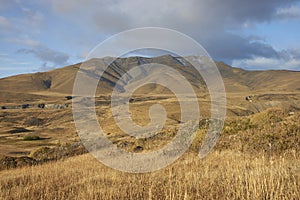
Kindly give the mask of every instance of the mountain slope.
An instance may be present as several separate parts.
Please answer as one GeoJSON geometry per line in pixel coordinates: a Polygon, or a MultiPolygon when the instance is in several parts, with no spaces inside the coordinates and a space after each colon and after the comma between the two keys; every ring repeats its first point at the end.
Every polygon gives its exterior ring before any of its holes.
{"type": "MultiPolygon", "coordinates": [[[[217,65],[223,78],[227,92],[240,92],[263,91],[277,91],[294,92],[300,90],[300,72],[286,71],[282,70],[256,71],[248,71],[237,68],[234,68],[221,62],[216,62],[217,65]]],[[[49,92],[65,94],[71,94],[72,92],[74,80],[81,65],[81,63],[54,70],[40,73],[19,75],[0,79],[0,92],[7,92],[30,93],[39,92],[49,92]]],[[[97,91],[98,94],[106,94],[112,91],[117,82],[124,73],[136,66],[148,63],[157,63],[173,67],[173,68],[186,77],[186,78],[197,92],[201,92],[205,91],[205,84],[203,80],[196,70],[188,64],[185,63],[182,59],[167,55],[153,58],[135,57],[119,58],[114,61],[103,74],[97,91]]],[[[93,59],[88,62],[90,66],[83,72],[88,76],[98,79],[100,78],[99,71],[95,70],[95,66],[104,66],[113,59],[108,57],[101,59],[93,59]]],[[[149,85],[143,88],[144,93],[150,93],[154,91],[167,92],[160,86],[149,85]]]]}

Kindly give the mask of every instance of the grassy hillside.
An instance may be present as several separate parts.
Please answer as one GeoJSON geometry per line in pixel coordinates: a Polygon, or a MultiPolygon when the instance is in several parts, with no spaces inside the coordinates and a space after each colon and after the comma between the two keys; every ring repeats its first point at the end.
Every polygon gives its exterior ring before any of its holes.
{"type": "MultiPolygon", "coordinates": [[[[232,67],[221,62],[216,62],[217,65],[223,78],[227,92],[234,92],[265,91],[291,91],[300,91],[300,72],[286,71],[282,70],[258,71],[248,71],[232,67]]],[[[73,85],[76,74],[82,63],[80,63],[47,72],[21,75],[0,79],[0,91],[21,92],[48,92],[67,94],[71,94],[73,89],[73,85]]],[[[199,73],[190,65],[187,65],[177,58],[167,55],[153,58],[134,57],[124,58],[119,58],[113,62],[103,74],[103,76],[99,84],[98,94],[107,94],[111,92],[116,83],[125,72],[139,65],[150,63],[157,63],[173,67],[175,69],[184,76],[193,86],[197,93],[205,91],[205,84],[199,73]]],[[[99,69],[114,59],[107,57],[108,58],[97,59],[93,59],[85,63],[86,69],[82,72],[89,76],[99,80],[99,69]]],[[[152,92],[156,88],[150,87],[152,88],[144,88],[143,92],[147,94],[152,92]]],[[[158,87],[157,90],[161,90],[160,86],[155,86],[158,87]]],[[[159,73],[157,70],[155,73],[159,73]]]]}
{"type": "MultiPolygon", "coordinates": [[[[208,125],[207,121],[202,120],[196,137],[189,151],[172,165],[159,171],[143,174],[134,174],[119,172],[103,165],[88,154],[53,161],[36,166],[27,166],[20,168],[0,171],[0,198],[5,199],[299,199],[300,193],[300,158],[299,154],[300,146],[300,127],[299,123],[300,113],[287,113],[278,107],[251,116],[237,117],[231,117],[227,119],[221,136],[213,152],[203,159],[196,156],[208,125]]],[[[171,137],[172,133],[165,132],[165,135],[159,135],[155,140],[139,141],[138,145],[152,149],[165,143],[166,139],[171,137]]],[[[126,141],[134,148],[135,143],[129,143],[126,137],[110,138],[117,144],[126,141]]],[[[39,154],[41,156],[52,156],[39,154]]]]}

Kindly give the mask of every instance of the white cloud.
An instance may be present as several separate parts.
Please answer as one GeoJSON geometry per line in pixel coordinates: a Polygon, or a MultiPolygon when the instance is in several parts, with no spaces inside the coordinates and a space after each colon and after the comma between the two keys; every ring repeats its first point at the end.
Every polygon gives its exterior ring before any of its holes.
{"type": "Polygon", "coordinates": [[[300,19],[300,8],[298,6],[292,5],[293,6],[278,9],[276,14],[277,14],[278,17],[284,19],[296,18],[300,19]]]}
{"type": "Polygon", "coordinates": [[[250,59],[235,60],[232,62],[232,66],[250,70],[255,70],[278,69],[297,70],[299,70],[300,68],[300,59],[292,58],[288,60],[282,59],[258,57],[254,57],[256,58],[250,59]]]}

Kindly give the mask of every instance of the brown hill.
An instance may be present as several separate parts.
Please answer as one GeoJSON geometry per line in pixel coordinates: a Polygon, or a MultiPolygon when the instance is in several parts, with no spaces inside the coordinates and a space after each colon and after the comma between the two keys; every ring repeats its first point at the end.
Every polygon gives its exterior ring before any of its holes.
{"type": "Polygon", "coordinates": [[[249,71],[238,68],[232,67],[221,62],[218,62],[217,65],[223,78],[227,91],[231,92],[248,91],[274,91],[281,92],[285,91],[286,92],[290,91],[291,92],[300,91],[300,72],[296,71],[281,70],[249,71]]]}
{"type": "MultiPolygon", "coordinates": [[[[26,155],[42,146],[57,146],[58,144],[71,143],[79,140],[74,124],[71,106],[72,102],[67,96],[72,95],[73,84],[81,63],[42,73],[19,75],[0,79],[0,154],[17,156],[26,155]],[[24,140],[24,138],[38,136],[39,140],[35,141],[24,140]],[[37,105],[45,105],[40,107],[37,105]]],[[[268,108],[279,107],[283,109],[287,116],[293,116],[300,111],[300,73],[289,71],[248,71],[232,67],[220,62],[216,62],[225,83],[227,99],[227,116],[246,116],[262,112],[268,108]],[[251,96],[250,100],[245,100],[245,96],[251,96]]],[[[115,60],[104,73],[100,80],[95,101],[99,123],[103,125],[105,133],[118,145],[123,145],[125,149],[141,145],[137,143],[131,143],[131,139],[125,135],[115,123],[114,116],[111,111],[109,94],[122,76],[128,71],[139,65],[139,74],[147,74],[156,75],[164,72],[159,70],[150,71],[141,65],[147,63],[158,63],[170,66],[186,77],[197,93],[202,118],[210,117],[210,97],[206,91],[205,84],[200,75],[187,63],[181,58],[169,56],[161,56],[152,58],[137,57],[121,58],[115,60]]],[[[166,126],[161,135],[165,133],[171,134],[180,122],[181,109],[175,96],[161,94],[171,94],[170,90],[158,85],[150,84],[138,89],[137,93],[148,94],[134,96],[130,102],[130,111],[133,118],[136,123],[143,126],[149,123],[149,109],[155,102],[164,106],[167,112],[166,126]]],[[[86,70],[81,70],[84,76],[97,80],[100,78],[100,71],[97,67],[102,67],[114,58],[107,57],[100,59],[93,59],[88,62],[86,70]]],[[[134,76],[127,76],[127,80],[134,80],[134,76]]],[[[117,88],[122,91],[122,83],[117,88]]],[[[264,122],[260,117],[257,121],[264,122]]],[[[164,139],[163,143],[169,141],[164,139]]],[[[156,76],[152,76],[154,81],[156,76]]]]}
{"type": "MultiPolygon", "coordinates": [[[[294,92],[300,90],[300,72],[287,71],[283,70],[253,71],[248,71],[241,69],[232,67],[221,62],[216,62],[217,65],[223,78],[227,92],[248,92],[255,91],[294,92]]],[[[46,91],[49,93],[64,94],[71,94],[72,92],[74,80],[77,72],[81,65],[80,63],[72,65],[62,68],[46,72],[30,74],[19,75],[0,79],[0,92],[34,93],[41,93],[46,91]]],[[[136,66],[147,63],[157,63],[171,66],[185,76],[197,92],[205,90],[205,84],[201,77],[190,65],[186,66],[186,64],[182,62],[182,59],[167,55],[158,57],[150,58],[139,57],[119,58],[114,61],[105,72],[99,83],[98,93],[102,93],[106,94],[112,90],[116,83],[125,72],[136,66]]],[[[109,58],[109,57],[101,59],[93,59],[88,62],[90,66],[83,72],[87,75],[99,79],[99,71],[95,70],[95,66],[103,66],[114,58],[109,58]]],[[[145,93],[149,93],[156,90],[163,92],[164,90],[159,86],[150,86],[152,85],[143,88],[145,93]]]]}

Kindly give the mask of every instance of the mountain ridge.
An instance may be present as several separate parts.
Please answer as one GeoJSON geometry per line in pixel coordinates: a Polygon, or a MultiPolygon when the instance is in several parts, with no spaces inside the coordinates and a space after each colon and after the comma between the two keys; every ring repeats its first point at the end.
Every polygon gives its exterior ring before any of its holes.
{"type": "MultiPolygon", "coordinates": [[[[226,92],[246,92],[266,90],[273,91],[284,91],[291,92],[300,90],[300,72],[296,71],[280,70],[268,70],[250,71],[243,69],[233,67],[222,62],[215,62],[218,68],[225,84],[226,92]]],[[[151,58],[139,57],[117,58],[107,57],[100,59],[98,58],[89,60],[89,64],[99,65],[104,65],[113,60],[103,75],[99,84],[100,89],[96,92],[103,94],[109,93],[123,74],[134,67],[137,66],[148,63],[157,63],[173,67],[174,68],[186,77],[196,91],[197,92],[203,92],[205,89],[205,83],[197,71],[185,62],[182,58],[167,55],[151,58]]],[[[30,74],[17,75],[3,78],[0,79],[0,91],[7,92],[49,92],[65,94],[72,94],[73,84],[77,73],[82,63],[76,63],[78,64],[70,65],[65,67],[52,70],[45,72],[41,72],[30,74]]],[[[90,76],[94,76],[94,78],[100,78],[99,72],[95,71],[93,67],[90,67],[85,73],[90,76]]],[[[145,91],[146,93],[151,91],[145,91]]]]}

